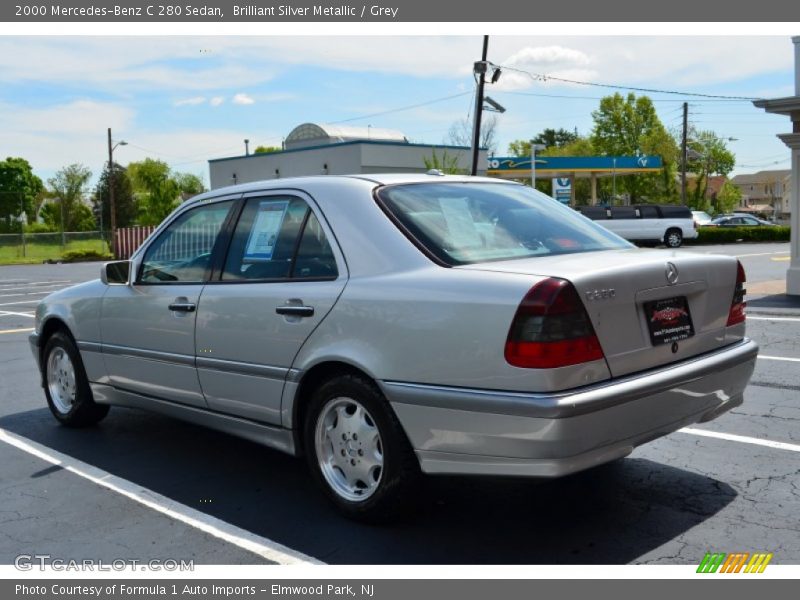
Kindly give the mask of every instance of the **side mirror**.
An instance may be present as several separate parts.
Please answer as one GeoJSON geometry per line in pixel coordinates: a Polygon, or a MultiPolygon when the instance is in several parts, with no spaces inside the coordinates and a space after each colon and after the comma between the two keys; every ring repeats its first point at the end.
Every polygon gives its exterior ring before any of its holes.
{"type": "Polygon", "coordinates": [[[127,260],[105,263],[101,269],[101,281],[107,285],[127,285],[129,282],[131,267],[131,262],[127,260]]]}

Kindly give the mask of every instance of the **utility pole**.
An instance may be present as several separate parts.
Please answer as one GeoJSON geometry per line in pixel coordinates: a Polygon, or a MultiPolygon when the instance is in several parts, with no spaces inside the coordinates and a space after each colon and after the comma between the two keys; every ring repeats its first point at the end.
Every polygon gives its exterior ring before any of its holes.
{"type": "Polygon", "coordinates": [[[482,59],[480,63],[475,63],[474,68],[474,72],[479,74],[479,81],[476,96],[475,113],[473,131],[472,154],[472,160],[471,175],[477,175],[479,152],[482,111],[484,99],[484,90],[486,73],[488,68],[487,59],[489,35],[484,35],[483,40],[482,59]]]}
{"type": "Polygon", "coordinates": [[[108,158],[109,174],[108,178],[109,192],[110,216],[111,248],[115,259],[117,258],[116,237],[116,221],[114,185],[114,168],[113,157],[112,134],[110,126],[108,129],[108,158]]]}
{"type": "Polygon", "coordinates": [[[686,183],[687,157],[687,145],[688,123],[688,103],[684,101],[683,106],[682,141],[681,148],[681,203],[686,206],[686,192],[687,194],[686,183]]]}

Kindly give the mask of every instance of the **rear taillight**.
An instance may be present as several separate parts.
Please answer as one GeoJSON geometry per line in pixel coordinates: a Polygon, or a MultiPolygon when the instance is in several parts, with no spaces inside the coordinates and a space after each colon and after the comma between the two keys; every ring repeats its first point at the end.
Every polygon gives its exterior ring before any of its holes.
{"type": "Polygon", "coordinates": [[[604,355],[587,313],[573,285],[568,281],[556,278],[548,278],[534,285],[519,305],[512,323],[505,346],[505,360],[513,366],[527,368],[555,368],[603,359],[604,355]]]}
{"type": "Polygon", "coordinates": [[[746,280],[745,272],[741,263],[737,260],[737,279],[727,322],[727,326],[730,326],[745,322],[746,316],[746,303],[744,299],[746,291],[744,287],[746,280]]]}

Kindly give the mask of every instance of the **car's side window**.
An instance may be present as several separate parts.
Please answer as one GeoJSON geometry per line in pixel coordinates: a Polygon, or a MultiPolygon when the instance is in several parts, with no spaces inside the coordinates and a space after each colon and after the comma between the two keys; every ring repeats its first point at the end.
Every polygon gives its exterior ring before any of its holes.
{"type": "Polygon", "coordinates": [[[641,206],[639,209],[641,218],[646,219],[658,219],[658,212],[656,206],[641,206]]]}
{"type": "Polygon", "coordinates": [[[210,263],[212,252],[220,231],[231,208],[233,200],[200,206],[187,211],[175,219],[146,250],[137,282],[146,284],[183,283],[203,283],[210,263]]]}
{"type": "Polygon", "coordinates": [[[302,200],[294,197],[273,197],[249,199],[237,224],[221,279],[229,281],[242,280],[265,280],[284,279],[289,277],[302,228],[309,211],[308,205],[302,200]]]}
{"type": "Polygon", "coordinates": [[[338,276],[338,271],[333,251],[319,221],[315,215],[311,213],[306,223],[298,249],[292,273],[292,278],[334,278],[338,276]]]}

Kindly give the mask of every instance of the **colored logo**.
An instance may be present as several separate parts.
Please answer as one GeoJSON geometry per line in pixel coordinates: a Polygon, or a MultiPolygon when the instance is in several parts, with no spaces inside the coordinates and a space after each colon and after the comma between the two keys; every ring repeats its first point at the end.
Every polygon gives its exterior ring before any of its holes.
{"type": "Polygon", "coordinates": [[[773,556],[772,553],[751,553],[707,553],[697,568],[697,573],[763,573],[773,556]]]}

